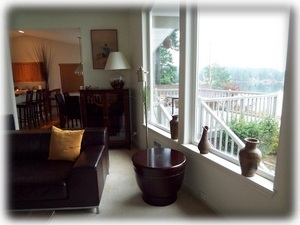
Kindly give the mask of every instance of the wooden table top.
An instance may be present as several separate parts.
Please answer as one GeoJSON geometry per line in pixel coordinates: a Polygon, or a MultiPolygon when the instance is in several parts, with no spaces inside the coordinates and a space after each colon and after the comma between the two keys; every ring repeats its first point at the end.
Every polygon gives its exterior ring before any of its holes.
{"type": "Polygon", "coordinates": [[[168,148],[149,148],[151,149],[141,150],[134,154],[132,158],[133,163],[135,166],[147,168],[166,169],[174,168],[182,166],[186,162],[186,158],[184,154],[176,150],[168,148]]]}

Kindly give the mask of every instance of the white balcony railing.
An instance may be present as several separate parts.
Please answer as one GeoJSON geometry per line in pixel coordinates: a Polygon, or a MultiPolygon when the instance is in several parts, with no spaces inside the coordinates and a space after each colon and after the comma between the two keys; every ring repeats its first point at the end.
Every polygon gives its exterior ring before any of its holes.
{"type": "MultiPolygon", "coordinates": [[[[198,102],[202,100],[226,123],[233,119],[236,119],[242,117],[247,121],[255,121],[260,120],[268,116],[275,119],[278,105],[278,94],[276,93],[266,94],[255,92],[235,91],[210,89],[199,89],[199,97],[198,102]]],[[[178,94],[178,89],[155,89],[154,95],[156,100],[152,103],[155,110],[155,115],[156,119],[162,126],[169,127],[169,118],[171,118],[172,112],[177,114],[179,101],[178,94]]]]}
{"type": "MultiPolygon", "coordinates": [[[[243,118],[247,121],[254,121],[261,120],[268,116],[275,118],[278,105],[278,97],[277,93],[268,94],[253,92],[223,90],[207,89],[199,89],[199,95],[197,103],[197,111],[196,120],[197,128],[194,139],[195,141],[200,140],[203,126],[209,126],[209,139],[215,149],[217,154],[222,154],[222,156],[235,163],[238,163],[237,155],[238,149],[240,149],[244,146],[244,142],[238,138],[228,126],[227,124],[233,119],[243,118]]],[[[153,104],[153,108],[152,121],[154,121],[155,125],[164,130],[169,131],[169,123],[171,119],[172,112],[178,105],[171,101],[172,97],[179,101],[178,94],[178,89],[172,89],[155,89],[154,95],[156,100],[153,104]]],[[[273,173],[262,163],[260,173],[266,173],[265,176],[268,176],[273,173]]]]}
{"type": "Polygon", "coordinates": [[[277,96],[276,92],[271,94],[243,95],[238,95],[230,97],[206,98],[198,97],[203,101],[216,113],[218,117],[222,118],[225,123],[226,123],[233,119],[237,119],[241,117],[247,121],[255,121],[260,120],[266,117],[270,117],[275,118],[276,114],[277,100],[277,96]]]}
{"type": "MultiPolygon", "coordinates": [[[[202,131],[203,126],[209,126],[208,135],[208,139],[213,146],[213,152],[218,155],[236,164],[239,164],[238,155],[238,150],[245,146],[244,142],[237,136],[217,114],[215,110],[214,112],[209,105],[207,105],[205,101],[201,100],[199,106],[198,104],[199,109],[197,110],[198,114],[196,118],[196,123],[199,124],[197,132],[197,137],[195,138],[200,140],[200,135],[202,131]]],[[[261,162],[257,173],[264,176],[271,180],[275,179],[274,178],[274,171],[269,169],[265,164],[265,162],[261,162]]]]}

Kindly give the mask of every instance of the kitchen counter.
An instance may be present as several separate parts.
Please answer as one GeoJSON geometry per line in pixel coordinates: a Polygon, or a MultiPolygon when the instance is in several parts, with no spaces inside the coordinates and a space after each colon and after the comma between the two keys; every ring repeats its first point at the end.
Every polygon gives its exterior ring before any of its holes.
{"type": "Polygon", "coordinates": [[[25,95],[27,92],[27,90],[15,90],[15,96],[18,97],[20,95],[25,95]]]}
{"type": "MultiPolygon", "coordinates": [[[[27,90],[15,90],[16,104],[24,102],[26,102],[26,96],[27,90]]],[[[35,96],[36,90],[32,91],[34,92],[33,95],[33,99],[35,99],[35,96]]]]}

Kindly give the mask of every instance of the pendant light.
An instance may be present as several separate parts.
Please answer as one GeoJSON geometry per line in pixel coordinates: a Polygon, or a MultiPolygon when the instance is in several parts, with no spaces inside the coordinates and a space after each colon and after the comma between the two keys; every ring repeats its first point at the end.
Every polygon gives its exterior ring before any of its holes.
{"type": "Polygon", "coordinates": [[[163,44],[164,48],[168,49],[172,47],[172,43],[173,43],[171,38],[169,37],[171,36],[169,36],[165,38],[163,42],[163,44]]]}
{"type": "Polygon", "coordinates": [[[78,75],[79,76],[83,76],[83,68],[82,59],[81,44],[81,37],[78,37],[79,41],[80,53],[80,64],[76,69],[74,73],[78,75]]]}

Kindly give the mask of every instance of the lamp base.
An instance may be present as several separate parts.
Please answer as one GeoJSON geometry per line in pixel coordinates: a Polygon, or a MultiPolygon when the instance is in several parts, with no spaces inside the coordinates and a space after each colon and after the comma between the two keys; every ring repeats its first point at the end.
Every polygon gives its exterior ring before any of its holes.
{"type": "Polygon", "coordinates": [[[123,88],[125,84],[125,80],[123,76],[120,72],[115,72],[117,73],[112,74],[110,78],[110,83],[113,89],[121,89],[123,88]]]}

